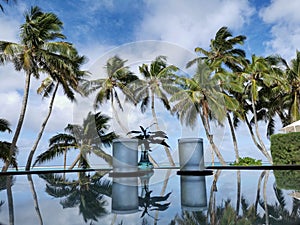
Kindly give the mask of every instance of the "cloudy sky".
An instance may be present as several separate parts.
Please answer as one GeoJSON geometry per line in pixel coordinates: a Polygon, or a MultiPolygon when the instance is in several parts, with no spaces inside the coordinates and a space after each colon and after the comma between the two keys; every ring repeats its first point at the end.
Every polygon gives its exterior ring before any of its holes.
{"type": "MultiPolygon", "coordinates": [[[[185,71],[185,64],[196,55],[192,52],[196,46],[208,49],[210,40],[221,26],[227,26],[235,36],[241,34],[248,37],[243,47],[249,58],[254,54],[264,56],[272,54],[279,54],[289,61],[294,56],[300,42],[300,15],[297,11],[300,7],[300,1],[294,0],[289,1],[281,0],[190,0],[94,0],[53,0],[49,1],[37,0],[31,0],[23,1],[19,0],[8,5],[3,3],[5,12],[0,14],[0,40],[4,40],[18,42],[19,27],[24,21],[23,13],[31,7],[36,5],[46,12],[52,11],[65,23],[63,32],[67,37],[67,41],[73,43],[81,54],[86,56],[88,60],[83,69],[89,70],[95,77],[104,76],[103,66],[108,58],[116,54],[127,60],[133,71],[137,71],[137,66],[149,62],[159,55],[166,55],[169,63],[175,64],[185,71]]],[[[15,71],[11,64],[0,67],[0,117],[8,119],[15,128],[21,105],[24,82],[24,73],[15,71]]],[[[55,108],[42,141],[39,146],[38,152],[45,150],[50,136],[58,132],[62,132],[64,127],[69,123],[80,123],[86,110],[90,108],[91,99],[79,99],[77,104],[72,104],[60,93],[55,102],[55,108]]],[[[19,163],[22,165],[33,142],[47,110],[49,101],[36,94],[36,90],[41,81],[32,81],[29,104],[24,126],[18,144],[20,151],[19,163]]],[[[200,133],[196,130],[191,131],[182,127],[176,119],[163,111],[158,104],[158,115],[162,123],[161,127],[166,129],[173,138],[200,133]]],[[[129,106],[121,116],[126,122],[129,129],[135,129],[141,124],[146,126],[152,122],[148,114],[140,115],[137,110],[129,106]]],[[[217,139],[226,160],[233,160],[233,152],[227,128],[216,129],[217,139]]],[[[246,129],[241,128],[238,132],[241,137],[240,147],[242,157],[247,155],[262,158],[252,145],[246,129]]],[[[112,116],[109,106],[103,106],[102,111],[108,115],[112,116]]],[[[1,139],[11,140],[13,134],[2,134],[1,139]]],[[[118,130],[117,124],[112,128],[118,130]]]]}

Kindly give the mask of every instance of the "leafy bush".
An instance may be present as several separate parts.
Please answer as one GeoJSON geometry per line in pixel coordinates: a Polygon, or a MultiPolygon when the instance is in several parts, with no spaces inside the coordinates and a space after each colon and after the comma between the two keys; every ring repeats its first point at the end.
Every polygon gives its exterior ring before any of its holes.
{"type": "Polygon", "coordinates": [[[299,164],[300,162],[300,132],[291,132],[293,133],[281,134],[276,134],[271,136],[271,152],[273,160],[273,164],[276,165],[284,165],[299,164]]]}
{"type": "Polygon", "coordinates": [[[300,185],[300,171],[298,170],[274,170],[274,173],[276,181],[277,186],[282,189],[291,190],[300,190],[299,183],[300,185]]]}
{"type": "Polygon", "coordinates": [[[245,157],[243,158],[239,157],[239,162],[237,163],[236,161],[230,165],[237,166],[245,166],[256,165],[260,166],[262,165],[262,161],[261,160],[257,160],[250,157],[245,157]]]}

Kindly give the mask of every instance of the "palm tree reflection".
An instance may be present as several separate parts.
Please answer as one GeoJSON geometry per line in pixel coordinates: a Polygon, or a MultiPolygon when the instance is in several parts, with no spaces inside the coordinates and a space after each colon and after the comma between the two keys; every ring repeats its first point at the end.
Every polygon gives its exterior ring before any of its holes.
{"type": "Polygon", "coordinates": [[[50,195],[56,198],[61,198],[60,204],[65,208],[72,208],[77,207],[79,208],[79,212],[83,217],[84,221],[92,223],[93,221],[97,222],[99,218],[105,216],[108,212],[105,207],[108,204],[104,196],[111,196],[111,189],[112,185],[111,181],[105,179],[97,173],[91,176],[84,172],[79,172],[77,180],[69,180],[64,178],[63,175],[51,174],[44,174],[39,176],[47,182],[46,187],[46,192],[50,195]]]}

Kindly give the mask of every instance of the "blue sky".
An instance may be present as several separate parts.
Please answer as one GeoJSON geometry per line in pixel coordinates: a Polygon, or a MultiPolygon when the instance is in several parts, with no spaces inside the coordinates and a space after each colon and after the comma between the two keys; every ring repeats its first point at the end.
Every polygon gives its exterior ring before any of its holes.
{"type": "MultiPolygon", "coordinates": [[[[106,59],[114,54],[122,54],[122,58],[127,59],[132,69],[137,72],[137,65],[150,61],[160,54],[167,55],[169,63],[175,63],[184,69],[184,65],[193,57],[193,51],[195,47],[209,48],[209,42],[219,28],[223,26],[228,26],[234,36],[242,34],[248,37],[243,47],[250,59],[251,54],[266,56],[272,54],[280,54],[289,61],[294,56],[300,42],[300,16],[298,12],[300,1],[294,0],[289,1],[281,0],[213,0],[209,1],[203,0],[110,0],[53,0],[49,1],[39,0],[33,0],[23,1],[19,0],[12,4],[3,4],[5,12],[0,14],[0,40],[18,41],[18,28],[24,22],[23,13],[32,6],[38,5],[42,10],[54,12],[64,23],[64,33],[67,37],[67,41],[72,42],[81,53],[89,59],[83,69],[92,70],[97,74],[103,74],[102,69],[106,59]],[[183,57],[188,54],[190,58],[183,57]]],[[[0,104],[0,117],[6,118],[11,122],[13,130],[17,120],[22,99],[23,79],[23,74],[14,71],[13,67],[8,64],[0,68],[0,104]]],[[[32,144],[34,135],[38,130],[47,111],[48,101],[35,94],[40,81],[32,81],[31,92],[28,110],[21,136],[17,146],[27,149],[20,153],[25,159],[27,150],[32,144]]],[[[56,106],[39,149],[40,152],[47,147],[47,141],[51,134],[62,131],[66,124],[79,121],[83,118],[76,118],[82,110],[72,104],[61,93],[55,101],[56,106]],[[69,116],[72,111],[73,117],[69,116]]],[[[242,155],[260,156],[251,146],[253,142],[247,140],[248,135],[247,130],[240,128],[239,133],[242,137],[241,146],[242,155]]],[[[229,135],[222,130],[217,132],[221,133],[220,143],[227,149],[231,149],[229,135]]],[[[137,123],[142,120],[147,120],[147,115],[135,116],[127,115],[129,120],[137,123]]],[[[169,128],[172,118],[165,119],[162,115],[161,120],[165,122],[164,127],[169,128]]],[[[111,115],[111,108],[104,106],[103,110],[106,114],[111,115]]],[[[3,138],[11,141],[12,135],[4,134],[3,138]]],[[[231,154],[232,150],[224,150],[225,158],[231,154]]],[[[79,100],[81,106],[91,100],[79,100]]],[[[170,132],[179,128],[173,128],[170,132]]],[[[136,115],[136,110],[132,114],[136,115]]]]}

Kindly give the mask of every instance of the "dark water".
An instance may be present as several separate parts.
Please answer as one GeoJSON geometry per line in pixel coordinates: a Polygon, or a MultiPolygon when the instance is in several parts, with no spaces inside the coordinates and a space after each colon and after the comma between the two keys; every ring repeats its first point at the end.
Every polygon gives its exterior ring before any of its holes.
{"type": "Polygon", "coordinates": [[[213,170],[213,175],[205,176],[180,176],[176,174],[179,169],[155,169],[154,171],[136,175],[119,176],[108,171],[99,171],[68,173],[55,173],[7,176],[0,176],[0,224],[32,225],[39,224],[77,225],[82,224],[120,225],[145,224],[159,224],[163,225],[190,224],[300,224],[300,194],[300,170],[288,171],[256,170],[213,170]]]}

